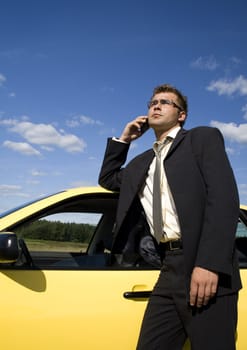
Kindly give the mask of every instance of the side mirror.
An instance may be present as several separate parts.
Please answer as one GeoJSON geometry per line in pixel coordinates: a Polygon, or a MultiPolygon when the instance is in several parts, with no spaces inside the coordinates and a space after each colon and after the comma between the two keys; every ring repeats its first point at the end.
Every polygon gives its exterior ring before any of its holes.
{"type": "Polygon", "coordinates": [[[19,254],[17,237],[15,233],[9,232],[0,232],[0,263],[12,263],[17,261],[19,254]]]}

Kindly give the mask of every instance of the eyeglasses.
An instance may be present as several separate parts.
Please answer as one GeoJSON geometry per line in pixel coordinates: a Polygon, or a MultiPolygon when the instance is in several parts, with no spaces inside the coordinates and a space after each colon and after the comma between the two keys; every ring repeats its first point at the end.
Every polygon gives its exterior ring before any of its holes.
{"type": "Polygon", "coordinates": [[[155,106],[159,103],[163,105],[171,105],[180,110],[181,111],[183,111],[183,108],[179,106],[174,102],[171,100],[165,99],[162,99],[158,100],[152,100],[148,102],[148,107],[149,109],[154,106],[155,106]]]}

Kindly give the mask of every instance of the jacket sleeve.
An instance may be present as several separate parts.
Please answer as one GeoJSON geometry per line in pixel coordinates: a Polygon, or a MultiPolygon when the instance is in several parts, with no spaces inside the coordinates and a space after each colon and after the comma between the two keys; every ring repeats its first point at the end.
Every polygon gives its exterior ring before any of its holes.
{"type": "Polygon", "coordinates": [[[103,161],[100,172],[98,181],[101,186],[109,190],[115,191],[119,191],[121,185],[123,172],[124,168],[122,167],[126,161],[129,148],[130,145],[125,143],[116,141],[110,138],[107,141],[107,145],[103,161]]]}
{"type": "Polygon", "coordinates": [[[226,154],[225,150],[223,137],[218,129],[212,128],[205,128],[195,133],[192,139],[194,144],[193,147],[196,159],[205,183],[206,191],[206,203],[199,244],[195,266],[199,266],[211,270],[228,274],[232,273],[233,258],[235,235],[238,221],[239,211],[239,200],[237,188],[233,172],[226,154]]]}

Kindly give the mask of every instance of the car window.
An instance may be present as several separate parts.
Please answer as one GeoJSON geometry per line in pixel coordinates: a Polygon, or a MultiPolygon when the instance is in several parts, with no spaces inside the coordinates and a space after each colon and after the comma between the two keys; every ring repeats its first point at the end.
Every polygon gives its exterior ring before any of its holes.
{"type": "Polygon", "coordinates": [[[103,214],[87,213],[68,213],[66,212],[57,214],[45,216],[35,221],[23,225],[16,229],[15,232],[19,238],[24,239],[28,249],[33,252],[67,252],[72,251],[76,253],[88,251],[87,250],[88,245],[103,214]]]}
{"type": "MultiPolygon", "coordinates": [[[[37,220],[22,225],[14,231],[19,238],[19,242],[22,253],[19,264],[24,265],[32,265],[36,267],[45,269],[56,268],[78,268],[89,264],[86,260],[88,247],[94,236],[99,228],[104,216],[107,216],[107,213],[96,213],[86,212],[82,213],[66,212],[45,216],[37,220]]],[[[99,253],[103,254],[106,250],[102,240],[99,240],[98,247],[94,249],[99,253]]],[[[109,240],[111,237],[111,229],[109,232],[109,240]]],[[[113,225],[113,218],[110,223],[113,225]]]]}
{"type": "Polygon", "coordinates": [[[236,237],[247,237],[247,226],[239,219],[238,225],[237,228],[236,237]]]}
{"type": "Polygon", "coordinates": [[[35,221],[23,225],[14,231],[19,238],[25,239],[26,244],[28,249],[33,252],[44,251],[48,252],[50,251],[65,252],[69,251],[80,252],[85,252],[99,222],[103,214],[89,213],[68,213],[66,212],[57,214],[45,216],[35,221]]]}
{"type": "Polygon", "coordinates": [[[239,264],[240,268],[247,268],[247,217],[246,213],[247,214],[245,210],[241,210],[236,235],[236,245],[238,256],[239,264]]]}
{"type": "Polygon", "coordinates": [[[57,203],[34,214],[29,217],[23,222],[17,224],[10,229],[17,234],[20,248],[20,255],[18,261],[10,267],[15,268],[65,269],[104,268],[107,266],[107,259],[109,258],[113,235],[112,234],[116,211],[117,200],[116,196],[110,195],[105,196],[101,194],[99,195],[82,196],[57,203]]]}

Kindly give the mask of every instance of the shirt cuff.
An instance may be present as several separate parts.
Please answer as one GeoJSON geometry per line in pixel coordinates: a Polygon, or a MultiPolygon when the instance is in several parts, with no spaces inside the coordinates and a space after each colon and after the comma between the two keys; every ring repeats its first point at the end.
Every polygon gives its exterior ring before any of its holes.
{"type": "Polygon", "coordinates": [[[112,137],[112,140],[118,142],[126,144],[128,144],[130,143],[125,141],[118,139],[120,138],[112,137]]]}

